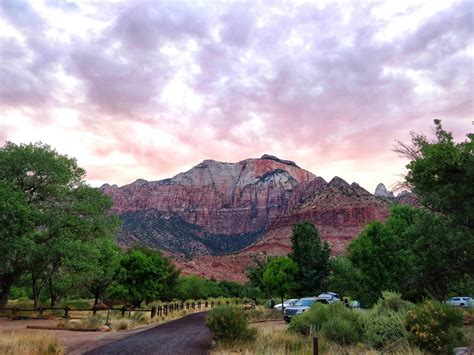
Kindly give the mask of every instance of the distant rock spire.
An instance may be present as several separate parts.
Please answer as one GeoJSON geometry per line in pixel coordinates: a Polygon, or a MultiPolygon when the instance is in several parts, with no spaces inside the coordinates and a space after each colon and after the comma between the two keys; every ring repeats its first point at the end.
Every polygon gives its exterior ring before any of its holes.
{"type": "Polygon", "coordinates": [[[379,183],[376,188],[374,194],[376,196],[388,198],[394,198],[394,194],[390,191],[389,192],[383,183],[379,183]]]}

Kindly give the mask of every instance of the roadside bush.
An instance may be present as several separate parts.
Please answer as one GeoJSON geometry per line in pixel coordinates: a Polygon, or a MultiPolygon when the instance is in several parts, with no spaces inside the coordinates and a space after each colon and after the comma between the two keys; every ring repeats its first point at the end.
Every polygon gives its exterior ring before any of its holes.
{"type": "Polygon", "coordinates": [[[406,329],[409,331],[411,340],[423,350],[438,354],[447,354],[451,353],[453,348],[464,344],[465,338],[463,331],[463,315],[462,311],[448,305],[430,301],[428,301],[409,311],[406,316],[406,329]]]}
{"type": "Polygon", "coordinates": [[[244,312],[241,308],[230,306],[220,306],[211,310],[206,319],[207,326],[209,327],[213,334],[214,340],[218,342],[229,343],[241,340],[246,341],[254,340],[256,335],[256,330],[252,328],[249,328],[247,318],[244,312]]]}
{"type": "Polygon", "coordinates": [[[387,292],[383,292],[383,297],[376,303],[372,309],[361,315],[364,325],[364,342],[373,347],[380,348],[389,343],[404,341],[408,338],[408,333],[405,326],[405,319],[406,313],[409,309],[413,309],[415,305],[407,301],[401,299],[401,295],[396,293],[387,292]]]}
{"type": "Polygon", "coordinates": [[[310,335],[314,333],[320,332],[330,340],[337,342],[342,339],[343,344],[350,344],[358,341],[363,333],[363,324],[359,313],[346,307],[341,303],[337,303],[329,305],[316,304],[303,314],[293,318],[288,330],[297,332],[303,335],[310,335]],[[341,335],[335,334],[340,331],[341,335]]]}
{"type": "Polygon", "coordinates": [[[350,321],[342,318],[333,318],[324,323],[321,328],[321,332],[327,339],[341,345],[355,344],[360,338],[360,333],[357,332],[357,329],[353,328],[353,326],[350,321]]]}

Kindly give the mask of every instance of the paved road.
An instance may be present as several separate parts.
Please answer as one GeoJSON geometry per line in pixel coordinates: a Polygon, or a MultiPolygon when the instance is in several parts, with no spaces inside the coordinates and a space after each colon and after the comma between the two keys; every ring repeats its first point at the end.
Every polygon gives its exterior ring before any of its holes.
{"type": "Polygon", "coordinates": [[[179,355],[182,354],[188,355],[207,354],[211,346],[211,333],[205,324],[204,319],[207,313],[203,312],[189,315],[177,320],[166,323],[102,346],[85,353],[89,355],[147,354],[179,355]]]}

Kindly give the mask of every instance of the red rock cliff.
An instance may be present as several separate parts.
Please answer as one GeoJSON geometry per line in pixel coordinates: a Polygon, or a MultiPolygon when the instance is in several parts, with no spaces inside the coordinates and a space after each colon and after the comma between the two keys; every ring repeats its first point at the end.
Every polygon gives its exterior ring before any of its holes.
{"type": "Polygon", "coordinates": [[[113,199],[113,212],[120,214],[127,212],[154,209],[163,217],[178,216],[188,223],[202,226],[207,233],[229,235],[255,232],[266,228],[269,222],[292,209],[318,187],[327,184],[324,180],[301,168],[291,161],[285,161],[265,154],[261,159],[249,159],[236,163],[225,163],[207,159],[187,172],[181,173],[170,179],[155,181],[138,180],[131,184],[121,187],[106,185],[101,189],[113,199]]]}

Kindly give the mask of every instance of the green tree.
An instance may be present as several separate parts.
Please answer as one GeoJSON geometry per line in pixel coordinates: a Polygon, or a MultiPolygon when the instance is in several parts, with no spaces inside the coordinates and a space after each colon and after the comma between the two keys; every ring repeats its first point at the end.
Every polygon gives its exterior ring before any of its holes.
{"type": "Polygon", "coordinates": [[[0,307],[6,306],[11,288],[16,280],[24,273],[28,266],[31,257],[31,253],[34,249],[35,227],[35,211],[27,202],[25,194],[20,191],[16,191],[10,184],[0,180],[0,282],[0,307]]]}
{"type": "Polygon", "coordinates": [[[459,143],[454,142],[452,134],[443,129],[440,120],[434,120],[435,126],[434,131],[435,139],[431,140],[420,134],[412,133],[411,145],[398,141],[394,151],[411,161],[407,166],[408,172],[405,179],[406,184],[420,198],[423,205],[432,211],[441,213],[452,218],[454,222],[474,229],[474,134],[467,134],[467,140],[459,143]]]}
{"type": "Polygon", "coordinates": [[[330,261],[330,266],[331,272],[326,284],[327,285],[326,289],[336,291],[341,295],[350,297],[359,300],[363,305],[372,303],[372,299],[378,295],[371,295],[367,287],[367,281],[364,273],[358,268],[345,256],[338,256],[330,261]]]}
{"type": "MultiPolygon", "coordinates": [[[[263,284],[266,290],[279,296],[283,304],[285,296],[290,296],[296,290],[298,285],[296,280],[298,269],[297,265],[294,261],[287,257],[281,257],[272,260],[267,266],[263,274],[263,284]]],[[[283,313],[283,306],[282,311],[283,313]]]]}
{"type": "Polygon", "coordinates": [[[375,221],[368,225],[356,240],[349,245],[348,252],[348,257],[355,267],[363,273],[364,287],[360,289],[368,304],[375,302],[383,290],[399,291],[407,299],[418,300],[428,295],[437,299],[442,300],[447,297],[451,284],[462,280],[470,271],[474,262],[473,254],[468,250],[474,250],[474,239],[460,230],[453,231],[449,218],[420,209],[415,209],[408,206],[394,206],[391,211],[390,217],[383,223],[375,221]]]}
{"type": "MultiPolygon", "coordinates": [[[[0,150],[0,181],[3,186],[7,185],[20,196],[26,209],[15,208],[16,213],[23,213],[23,217],[29,221],[24,226],[33,224],[33,238],[30,230],[19,230],[9,232],[8,239],[20,241],[29,241],[28,254],[18,246],[5,256],[14,258],[15,268],[11,274],[2,276],[2,303],[8,298],[8,285],[27,271],[31,272],[36,306],[38,305],[39,292],[47,283],[53,291],[53,276],[61,271],[62,264],[71,257],[84,257],[95,253],[86,253],[87,247],[81,255],[71,252],[71,245],[77,246],[81,243],[95,243],[97,239],[111,238],[118,224],[117,218],[107,213],[112,201],[99,191],[86,185],[84,181],[85,171],[77,165],[76,160],[60,154],[49,146],[41,143],[17,145],[8,141],[0,150]]],[[[0,229],[6,228],[8,223],[3,220],[0,229]]],[[[7,194],[7,190],[3,190],[3,194],[7,194]]],[[[52,302],[56,298],[52,295],[52,302]]]]}
{"type": "Polygon", "coordinates": [[[329,259],[330,255],[330,248],[328,243],[321,240],[319,233],[315,225],[309,222],[301,222],[293,225],[291,238],[292,246],[292,252],[289,257],[296,263],[298,270],[299,294],[316,294],[321,291],[323,283],[330,273],[329,259]]]}
{"type": "Polygon", "coordinates": [[[117,272],[117,283],[111,293],[112,297],[121,298],[131,302],[135,307],[139,307],[144,300],[148,304],[154,300],[159,299],[165,294],[165,290],[174,288],[178,280],[179,272],[173,264],[166,258],[162,256],[160,252],[142,248],[137,249],[132,249],[121,259],[119,268],[117,272]]]}
{"type": "Polygon", "coordinates": [[[251,265],[247,268],[245,272],[250,281],[250,286],[257,287],[261,290],[265,290],[262,282],[263,278],[263,274],[269,262],[273,257],[265,255],[257,255],[252,257],[253,261],[251,265]]]}

